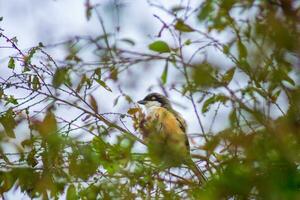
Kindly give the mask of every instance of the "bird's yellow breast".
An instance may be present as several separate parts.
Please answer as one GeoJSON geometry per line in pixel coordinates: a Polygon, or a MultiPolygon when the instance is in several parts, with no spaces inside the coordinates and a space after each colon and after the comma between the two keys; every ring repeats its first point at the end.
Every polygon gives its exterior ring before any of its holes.
{"type": "Polygon", "coordinates": [[[149,113],[148,118],[149,116],[149,122],[152,123],[157,123],[158,128],[163,132],[166,134],[184,134],[181,128],[180,129],[180,124],[176,118],[173,113],[162,107],[158,107],[158,108],[153,109],[153,111],[149,113]]]}
{"type": "Polygon", "coordinates": [[[185,132],[180,123],[174,114],[166,109],[162,107],[158,107],[151,110],[147,116],[146,120],[149,125],[149,133],[146,139],[147,139],[149,146],[149,151],[153,158],[159,162],[164,162],[169,164],[167,165],[171,165],[175,166],[183,162],[186,157],[189,153],[189,148],[187,144],[187,137],[185,132]]]}

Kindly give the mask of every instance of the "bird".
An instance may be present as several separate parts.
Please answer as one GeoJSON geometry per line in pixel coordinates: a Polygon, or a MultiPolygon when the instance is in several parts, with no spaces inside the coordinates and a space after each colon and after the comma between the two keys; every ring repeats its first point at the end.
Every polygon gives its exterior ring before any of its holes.
{"type": "Polygon", "coordinates": [[[188,166],[198,178],[199,182],[202,184],[206,182],[207,180],[204,174],[198,166],[194,162],[191,157],[190,152],[190,148],[189,141],[187,135],[187,126],[186,122],[180,113],[173,109],[172,105],[167,97],[159,93],[150,93],[143,99],[136,103],[143,105],[147,109],[143,119],[141,119],[139,124],[139,128],[144,138],[148,145],[148,149],[150,156],[155,163],[159,163],[163,166],[170,167],[178,166],[184,164],[188,166]]]}

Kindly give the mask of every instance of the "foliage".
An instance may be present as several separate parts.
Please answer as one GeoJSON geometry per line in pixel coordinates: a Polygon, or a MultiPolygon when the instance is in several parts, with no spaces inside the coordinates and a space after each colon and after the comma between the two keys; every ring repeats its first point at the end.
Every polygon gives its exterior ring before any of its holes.
{"type": "Polygon", "coordinates": [[[15,50],[7,60],[5,73],[1,74],[0,87],[0,122],[2,126],[0,137],[0,192],[3,197],[16,186],[29,197],[58,198],[65,194],[67,199],[151,199],[300,199],[300,126],[299,47],[300,5],[295,1],[276,0],[272,1],[234,0],[206,0],[196,5],[184,4],[169,9],[162,6],[150,3],[154,8],[168,13],[173,20],[168,23],[158,16],[154,16],[163,24],[157,35],[162,38],[152,40],[144,52],[132,50],[135,44],[134,37],[117,40],[105,29],[104,22],[97,10],[101,5],[86,1],[86,16],[87,20],[97,16],[102,28],[102,34],[86,38],[77,36],[53,48],[59,50],[63,45],[66,55],[62,62],[50,54],[51,46],[41,44],[28,50],[20,49],[16,39],[9,36],[0,28],[0,41],[15,50]],[[152,61],[160,61],[162,65],[160,80],[163,91],[170,90],[179,92],[193,108],[200,128],[195,139],[199,141],[195,147],[197,153],[193,153],[195,163],[201,162],[201,168],[209,180],[203,185],[198,183],[189,167],[185,166],[169,169],[161,169],[157,164],[152,162],[147,152],[140,151],[137,146],[146,145],[132,124],[137,123],[140,110],[129,95],[122,90],[122,75],[152,61]],[[96,90],[108,95],[112,93],[118,95],[114,102],[116,106],[121,98],[128,112],[102,112],[101,103],[106,100],[104,96],[98,99],[95,95],[96,90]],[[217,56],[224,56],[231,66],[225,67],[204,55],[209,51],[215,51],[217,56]],[[203,120],[209,113],[213,113],[210,128],[204,127],[203,120]],[[225,122],[229,125],[220,131],[213,131],[212,127],[216,124],[225,122]],[[172,84],[170,70],[176,70],[180,81],[172,84]],[[15,153],[7,152],[6,144],[13,146],[15,153]],[[120,43],[130,44],[128,48],[121,48],[120,43]],[[168,42],[168,32],[175,42],[168,42]],[[91,57],[97,60],[92,64],[88,61],[91,57]],[[26,139],[16,140],[22,135],[27,135],[26,139]],[[80,134],[84,135],[89,139],[76,137],[80,134]],[[217,116],[223,114],[220,122],[217,116]],[[187,52],[193,52],[189,58],[187,52]]]}

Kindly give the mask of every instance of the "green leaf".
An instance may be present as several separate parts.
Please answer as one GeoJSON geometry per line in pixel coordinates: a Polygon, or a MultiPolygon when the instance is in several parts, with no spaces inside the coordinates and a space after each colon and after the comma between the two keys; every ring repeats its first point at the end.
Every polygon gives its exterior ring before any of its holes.
{"type": "Polygon", "coordinates": [[[87,21],[89,21],[92,15],[92,9],[93,7],[92,6],[88,4],[86,7],[86,13],[85,11],[87,21]]]}
{"type": "Polygon", "coordinates": [[[150,50],[161,53],[165,53],[170,52],[170,49],[167,43],[163,41],[159,40],[160,41],[156,41],[152,43],[148,46],[150,50]]]}
{"type": "Polygon", "coordinates": [[[41,88],[41,85],[39,79],[37,75],[34,75],[34,77],[32,81],[32,86],[33,90],[37,90],[41,88]]]}
{"type": "Polygon", "coordinates": [[[161,77],[162,84],[166,84],[167,80],[168,68],[168,62],[167,60],[162,74],[161,77]]]}
{"type": "Polygon", "coordinates": [[[42,122],[36,122],[35,124],[37,129],[41,136],[48,136],[56,133],[58,129],[56,118],[54,114],[50,111],[48,111],[45,117],[42,122]]]}
{"type": "Polygon", "coordinates": [[[283,80],[286,81],[293,86],[295,86],[295,83],[293,79],[289,77],[287,73],[283,73],[282,76],[283,76],[283,80]]]}
{"type": "Polygon", "coordinates": [[[138,108],[130,108],[127,112],[128,114],[133,115],[136,113],[140,111],[140,109],[138,108]]]}
{"type": "Polygon", "coordinates": [[[28,165],[33,166],[31,167],[35,167],[38,163],[37,159],[35,158],[36,152],[36,150],[34,149],[31,151],[30,152],[27,157],[27,161],[28,165]]]}
{"type": "Polygon", "coordinates": [[[0,98],[1,100],[4,94],[4,92],[3,88],[0,87],[0,98]]]}
{"type": "Polygon", "coordinates": [[[17,124],[15,120],[13,114],[14,116],[14,113],[12,109],[10,108],[11,109],[7,110],[5,114],[1,116],[0,117],[0,122],[4,128],[5,132],[7,135],[8,136],[12,138],[15,138],[14,128],[15,128],[17,124]]]}
{"type": "Polygon", "coordinates": [[[234,109],[230,112],[229,117],[230,123],[232,127],[238,122],[237,113],[236,114],[236,109],[234,109]]]}
{"type": "Polygon", "coordinates": [[[184,6],[180,5],[175,5],[175,6],[171,8],[172,12],[177,13],[175,12],[182,11],[186,8],[184,6]]]}
{"type": "Polygon", "coordinates": [[[104,88],[108,91],[112,92],[111,88],[109,88],[105,82],[99,79],[95,79],[97,83],[98,83],[104,88]]]}
{"type": "Polygon", "coordinates": [[[230,69],[226,71],[226,72],[223,76],[221,81],[226,84],[229,84],[231,81],[234,75],[235,69],[234,67],[230,69]]]}
{"type": "Polygon", "coordinates": [[[74,200],[78,199],[76,189],[74,185],[72,183],[68,188],[67,192],[66,197],[67,200],[74,200]]]}
{"type": "Polygon", "coordinates": [[[122,41],[133,46],[135,45],[135,42],[131,39],[127,38],[124,38],[120,40],[122,41]]]}
{"type": "Polygon", "coordinates": [[[176,23],[175,25],[175,29],[182,32],[192,32],[195,30],[192,28],[188,25],[184,23],[184,21],[179,19],[176,23]]]}
{"type": "Polygon", "coordinates": [[[98,76],[97,79],[101,79],[102,74],[101,71],[102,71],[101,68],[97,68],[95,71],[95,74],[98,76]]]}
{"type": "Polygon", "coordinates": [[[55,88],[57,88],[61,86],[67,79],[68,73],[67,74],[68,70],[67,68],[58,68],[55,73],[53,77],[52,83],[55,88]]]}
{"type": "Polygon", "coordinates": [[[199,14],[198,15],[198,19],[199,21],[203,21],[208,18],[210,13],[212,13],[213,9],[212,1],[206,1],[199,14]]]}
{"type": "Polygon", "coordinates": [[[10,103],[14,105],[18,105],[18,103],[17,99],[13,98],[15,97],[11,95],[7,97],[6,100],[5,106],[9,104],[10,103]]]}
{"type": "Polygon", "coordinates": [[[241,58],[246,58],[247,56],[247,50],[244,44],[243,44],[239,39],[237,43],[239,55],[241,58]]]}
{"type": "Polygon", "coordinates": [[[17,44],[18,42],[18,41],[17,37],[14,37],[10,40],[14,43],[17,44]]]}
{"type": "Polygon", "coordinates": [[[274,104],[277,100],[281,92],[281,90],[276,91],[278,92],[274,92],[276,93],[272,95],[271,98],[271,99],[274,104]]]}
{"type": "Polygon", "coordinates": [[[203,103],[202,112],[202,113],[206,113],[210,108],[211,105],[217,102],[220,102],[224,104],[228,99],[229,98],[221,94],[220,95],[216,95],[209,98],[203,103]]]}
{"type": "Polygon", "coordinates": [[[13,58],[11,57],[10,57],[8,65],[8,68],[13,69],[15,69],[15,62],[13,58]]]}
{"type": "Polygon", "coordinates": [[[31,49],[28,54],[25,60],[25,62],[30,62],[32,58],[37,51],[37,49],[39,48],[35,47],[31,49]]]}
{"type": "Polygon", "coordinates": [[[120,96],[118,96],[118,97],[114,99],[113,106],[115,107],[118,103],[120,96]]]}
{"type": "Polygon", "coordinates": [[[93,95],[89,95],[90,99],[89,97],[89,103],[94,111],[97,112],[98,112],[98,105],[96,100],[93,95]]]}
{"type": "Polygon", "coordinates": [[[189,45],[193,42],[189,39],[185,41],[184,44],[188,46],[189,45]]]}

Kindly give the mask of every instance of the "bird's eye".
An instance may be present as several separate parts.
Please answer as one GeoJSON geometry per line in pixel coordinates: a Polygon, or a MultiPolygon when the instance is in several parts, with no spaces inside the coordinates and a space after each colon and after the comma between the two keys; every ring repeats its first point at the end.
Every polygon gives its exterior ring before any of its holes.
{"type": "Polygon", "coordinates": [[[153,96],[152,98],[151,96],[151,100],[156,100],[156,97],[153,96]]]}

